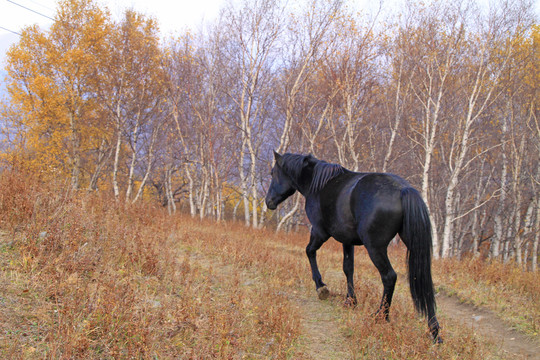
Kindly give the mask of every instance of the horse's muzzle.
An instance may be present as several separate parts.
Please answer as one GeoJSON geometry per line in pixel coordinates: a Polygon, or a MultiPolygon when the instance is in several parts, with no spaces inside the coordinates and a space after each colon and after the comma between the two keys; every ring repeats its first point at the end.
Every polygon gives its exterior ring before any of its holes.
{"type": "Polygon", "coordinates": [[[277,204],[272,200],[270,199],[266,199],[266,204],[268,209],[273,210],[275,210],[277,208],[277,204]]]}

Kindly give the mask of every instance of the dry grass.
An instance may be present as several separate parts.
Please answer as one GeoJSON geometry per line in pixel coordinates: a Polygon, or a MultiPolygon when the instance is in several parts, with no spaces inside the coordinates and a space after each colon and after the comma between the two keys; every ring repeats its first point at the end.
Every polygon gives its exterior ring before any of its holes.
{"type": "MultiPolygon", "coordinates": [[[[243,225],[196,220],[183,216],[168,216],[165,211],[150,204],[123,207],[95,194],[70,194],[57,184],[42,184],[33,177],[5,172],[0,181],[0,267],[0,358],[109,359],[139,358],[222,359],[305,359],[314,339],[305,320],[306,314],[301,299],[316,297],[305,256],[306,234],[285,235],[263,230],[247,230],[243,225]]],[[[338,329],[339,338],[334,345],[357,359],[480,359],[501,358],[495,347],[451,319],[442,316],[444,346],[432,346],[425,321],[415,315],[405,279],[405,252],[401,245],[391,249],[392,262],[400,276],[391,312],[390,324],[373,319],[372,314],[378,305],[382,288],[378,274],[361,247],[356,252],[356,285],[360,304],[354,311],[343,307],[345,284],[341,269],[341,247],[332,240],[320,250],[320,271],[333,292],[329,301],[315,304],[315,311],[332,311],[327,326],[338,329]]],[[[514,295],[532,301],[526,316],[538,316],[538,275],[529,275],[471,260],[467,262],[441,261],[434,264],[437,286],[446,289],[460,289],[462,298],[475,302],[481,300],[491,307],[492,302],[512,301],[514,295]],[[479,291],[473,292],[475,281],[501,296],[496,300],[479,291]]]]}
{"type": "Polygon", "coordinates": [[[453,259],[446,259],[435,262],[434,270],[437,275],[435,281],[439,284],[438,290],[452,296],[456,296],[462,301],[477,306],[487,307],[513,328],[517,329],[537,339],[540,325],[540,279],[539,272],[526,272],[514,264],[503,264],[499,262],[488,262],[478,258],[467,258],[460,261],[453,259]]]}
{"type": "Polygon", "coordinates": [[[13,177],[0,185],[2,217],[2,266],[0,358],[174,358],[236,358],[257,356],[285,358],[298,334],[296,313],[285,299],[281,299],[272,273],[266,273],[270,286],[260,286],[250,279],[248,262],[225,264],[211,252],[198,252],[193,246],[214,241],[214,234],[205,235],[181,230],[198,224],[170,218],[160,209],[145,205],[123,209],[94,195],[72,196],[63,192],[52,192],[44,189],[14,194],[10,192],[33,188],[32,180],[17,179],[26,184],[13,188],[13,177]],[[11,211],[18,216],[3,217],[11,211]]]}

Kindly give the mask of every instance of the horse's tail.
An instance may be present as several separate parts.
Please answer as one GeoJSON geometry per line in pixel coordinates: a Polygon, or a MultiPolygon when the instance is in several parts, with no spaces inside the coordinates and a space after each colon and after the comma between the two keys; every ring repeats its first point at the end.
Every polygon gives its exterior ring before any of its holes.
{"type": "Polygon", "coordinates": [[[431,227],[428,210],[418,191],[410,187],[401,190],[401,199],[403,210],[403,224],[401,234],[408,249],[407,253],[410,290],[415,307],[418,312],[429,318],[434,316],[436,304],[435,303],[434,290],[431,273],[432,242],[431,227]]]}

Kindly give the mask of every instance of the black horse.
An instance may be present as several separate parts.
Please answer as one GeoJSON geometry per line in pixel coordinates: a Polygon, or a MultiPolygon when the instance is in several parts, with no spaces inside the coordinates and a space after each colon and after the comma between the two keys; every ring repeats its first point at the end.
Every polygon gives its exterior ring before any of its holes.
{"type": "Polygon", "coordinates": [[[347,293],[346,304],[355,306],[357,302],[354,290],[353,278],[354,266],[354,245],[364,245],[370,257],[380,274],[384,288],[381,303],[377,312],[387,320],[397,276],[387,256],[387,248],[390,242],[398,232],[407,247],[409,278],[410,289],[416,310],[427,317],[430,331],[435,342],[443,342],[439,336],[439,325],[435,315],[436,307],[431,272],[431,254],[432,249],[431,226],[427,208],[419,193],[403,179],[393,174],[381,173],[360,173],[350,171],[337,164],[331,164],[317,159],[310,155],[288,154],[281,155],[275,152],[275,164],[272,170],[272,179],[266,198],[267,207],[273,211],[279,204],[298,191],[305,197],[305,209],[312,226],[309,244],[306,249],[319,299],[328,299],[329,291],[323,281],[316,262],[316,252],[330,236],[342,243],[344,255],[343,268],[347,281],[347,293]]]}

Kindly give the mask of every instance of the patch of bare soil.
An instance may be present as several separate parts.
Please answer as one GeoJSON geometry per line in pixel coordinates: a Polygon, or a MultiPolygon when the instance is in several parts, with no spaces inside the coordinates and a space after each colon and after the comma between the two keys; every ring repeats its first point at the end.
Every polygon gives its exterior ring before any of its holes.
{"type": "MultiPolygon", "coordinates": [[[[330,300],[337,295],[330,290],[329,300],[320,300],[312,282],[309,282],[309,289],[287,290],[287,297],[296,307],[301,315],[300,322],[302,329],[302,334],[299,345],[302,359],[325,360],[349,360],[354,358],[348,344],[349,343],[340,329],[340,325],[337,320],[340,316],[336,313],[336,309],[330,300]]],[[[304,257],[305,251],[301,248],[294,246],[276,243],[268,243],[274,250],[292,255],[291,261],[308,261],[304,257]]],[[[335,283],[344,282],[342,272],[337,272],[326,269],[324,279],[331,283],[335,283]]]]}
{"type": "Polygon", "coordinates": [[[461,303],[456,299],[440,293],[437,297],[438,310],[455,321],[459,322],[463,325],[473,329],[475,333],[491,340],[499,347],[500,352],[505,358],[520,359],[540,359],[540,344],[536,341],[517,331],[510,328],[501,320],[489,310],[478,308],[468,304],[461,303]]]}
{"type": "Polygon", "coordinates": [[[301,340],[304,354],[313,359],[320,360],[345,360],[353,358],[350,351],[346,346],[347,342],[343,334],[340,332],[338,323],[336,321],[337,316],[333,307],[327,300],[319,300],[314,289],[311,294],[302,293],[290,298],[297,304],[302,316],[301,321],[303,336],[301,340]]]}

